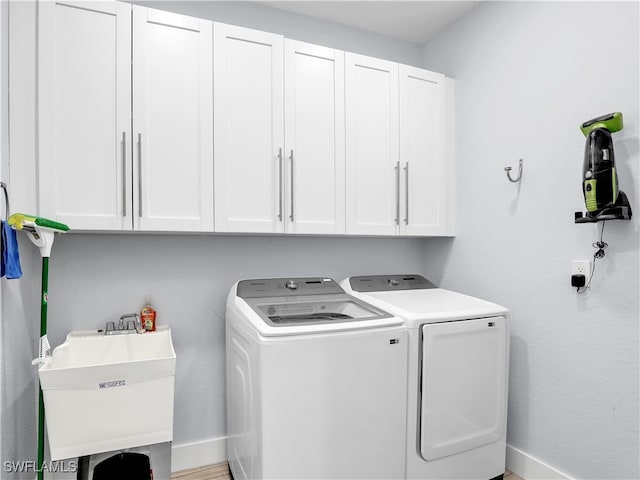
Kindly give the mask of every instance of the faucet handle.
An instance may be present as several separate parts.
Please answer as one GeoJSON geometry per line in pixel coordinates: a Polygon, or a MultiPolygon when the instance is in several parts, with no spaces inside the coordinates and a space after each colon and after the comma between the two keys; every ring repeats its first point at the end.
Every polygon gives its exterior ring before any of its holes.
{"type": "Polygon", "coordinates": [[[119,325],[122,325],[122,329],[124,329],[124,320],[129,318],[133,319],[127,322],[127,330],[134,330],[138,333],[144,333],[139,315],[136,313],[131,313],[129,314],[125,314],[120,317],[119,325]]]}
{"type": "Polygon", "coordinates": [[[108,321],[106,324],[106,332],[114,331],[115,329],[115,322],[113,321],[108,321]]]}

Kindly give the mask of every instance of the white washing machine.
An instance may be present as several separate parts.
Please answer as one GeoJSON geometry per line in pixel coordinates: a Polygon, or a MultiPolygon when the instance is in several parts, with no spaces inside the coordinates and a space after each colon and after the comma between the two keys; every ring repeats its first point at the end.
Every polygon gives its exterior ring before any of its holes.
{"type": "Polygon", "coordinates": [[[232,287],[228,297],[226,317],[227,401],[227,455],[234,480],[250,478],[327,479],[383,478],[388,479],[405,478],[407,359],[407,330],[402,320],[345,293],[336,282],[328,278],[279,278],[240,281],[232,287]]]}
{"type": "Polygon", "coordinates": [[[438,288],[420,275],[381,275],[377,276],[356,276],[345,279],[341,284],[347,292],[405,320],[409,335],[406,477],[425,479],[502,479],[505,469],[507,400],[509,345],[509,312],[504,307],[462,294],[438,288]]]}

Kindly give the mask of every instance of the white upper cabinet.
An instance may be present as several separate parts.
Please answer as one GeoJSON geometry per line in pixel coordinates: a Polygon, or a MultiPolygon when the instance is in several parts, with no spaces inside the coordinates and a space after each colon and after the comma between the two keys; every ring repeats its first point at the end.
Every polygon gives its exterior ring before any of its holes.
{"type": "Polygon", "coordinates": [[[124,230],[213,231],[213,124],[212,101],[212,22],[133,6],[133,24],[131,4],[116,2],[39,2],[39,152],[39,214],[66,223],[74,230],[124,230]]]}
{"type": "Polygon", "coordinates": [[[345,234],[344,93],[344,52],[286,39],[285,45],[285,154],[287,162],[285,180],[285,223],[287,232],[311,234],[345,234]]]}
{"type": "Polygon", "coordinates": [[[450,180],[450,167],[445,151],[446,145],[445,79],[444,75],[400,64],[399,100],[400,104],[400,151],[401,183],[400,195],[401,210],[400,233],[408,235],[445,235],[451,233],[452,204],[449,200],[449,194],[452,187],[450,180]]]}
{"type": "Polygon", "coordinates": [[[346,53],[347,229],[347,233],[359,234],[424,236],[453,235],[453,196],[452,168],[447,139],[451,126],[446,100],[446,87],[444,75],[413,67],[346,53]]]}
{"type": "Polygon", "coordinates": [[[103,3],[65,4],[52,2],[38,2],[39,14],[39,107],[38,124],[39,161],[38,165],[39,215],[68,224],[73,229],[118,230],[131,228],[131,86],[131,6],[124,3],[103,3]]]}
{"type": "Polygon", "coordinates": [[[387,61],[287,39],[282,36],[113,1],[80,2],[61,0],[38,2],[38,127],[37,192],[37,214],[66,223],[74,230],[111,230],[263,233],[437,236],[453,234],[452,82],[440,74],[387,61]]]}
{"type": "Polygon", "coordinates": [[[284,138],[284,113],[283,36],[218,23],[214,23],[214,119],[215,193],[215,230],[221,232],[259,232],[263,233],[282,232],[284,228],[284,202],[283,181],[285,165],[284,138]]]}
{"type": "Polygon", "coordinates": [[[346,198],[347,234],[394,235],[398,233],[400,218],[400,186],[398,96],[398,64],[355,54],[345,53],[346,82],[346,198]]]}
{"type": "Polygon", "coordinates": [[[133,6],[133,174],[134,229],[138,230],[199,231],[213,231],[213,175],[212,22],[137,6],[133,6]]]}
{"type": "Polygon", "coordinates": [[[231,232],[330,234],[344,234],[344,52],[285,39],[278,35],[216,23],[214,27],[214,93],[215,207],[216,231],[231,232]]]}

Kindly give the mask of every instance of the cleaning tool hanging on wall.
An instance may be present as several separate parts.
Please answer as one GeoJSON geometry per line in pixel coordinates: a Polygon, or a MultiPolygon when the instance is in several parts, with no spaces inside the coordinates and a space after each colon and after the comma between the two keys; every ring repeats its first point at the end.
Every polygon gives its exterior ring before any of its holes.
{"type": "Polygon", "coordinates": [[[580,128],[586,139],[583,169],[582,187],[587,213],[575,212],[575,223],[589,223],[607,220],[622,219],[629,220],[632,215],[631,207],[625,193],[619,190],[612,137],[612,133],[622,130],[623,126],[623,117],[621,112],[616,112],[598,117],[583,123],[580,128]]]}
{"type": "Polygon", "coordinates": [[[587,223],[602,222],[600,234],[600,239],[592,244],[595,249],[587,284],[583,278],[574,283],[574,275],[572,275],[572,286],[577,286],[578,293],[586,292],[593,278],[597,261],[605,257],[605,249],[609,246],[603,239],[606,220],[629,220],[633,216],[629,201],[625,193],[618,189],[618,177],[615,162],[612,134],[623,129],[623,116],[621,112],[614,112],[590,120],[582,124],[580,128],[586,139],[582,178],[582,187],[587,213],[575,212],[575,223],[587,223]]]}
{"type": "MultiPolygon", "coordinates": [[[[47,334],[48,273],[49,267],[49,258],[56,233],[64,233],[70,229],[67,225],[40,217],[17,213],[9,216],[8,223],[12,229],[25,232],[32,243],[38,247],[42,258],[41,318],[40,327],[39,357],[32,362],[35,364],[44,362],[50,350],[47,334]]],[[[38,480],[43,480],[44,446],[44,406],[42,390],[39,385],[38,416],[38,451],[37,464],[38,480]]]]}

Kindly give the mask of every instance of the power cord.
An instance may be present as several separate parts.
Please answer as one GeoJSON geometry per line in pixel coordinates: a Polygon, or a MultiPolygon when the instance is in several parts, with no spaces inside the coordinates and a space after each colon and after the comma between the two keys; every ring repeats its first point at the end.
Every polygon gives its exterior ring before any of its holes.
{"type": "Polygon", "coordinates": [[[604,258],[606,249],[609,245],[603,241],[603,236],[606,220],[603,220],[601,229],[600,240],[593,243],[592,246],[597,249],[594,253],[590,276],[589,281],[584,287],[578,287],[577,292],[580,293],[584,293],[589,287],[593,278],[595,270],[597,260],[604,258]],[[582,288],[582,290],[579,289],[582,288]]]}
{"type": "Polygon", "coordinates": [[[594,262],[595,264],[595,259],[600,259],[604,257],[605,255],[605,250],[608,246],[608,244],[603,241],[603,234],[605,226],[606,220],[603,220],[600,238],[600,241],[596,242],[595,241],[592,245],[593,247],[598,249],[594,254],[594,262]]]}

